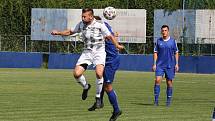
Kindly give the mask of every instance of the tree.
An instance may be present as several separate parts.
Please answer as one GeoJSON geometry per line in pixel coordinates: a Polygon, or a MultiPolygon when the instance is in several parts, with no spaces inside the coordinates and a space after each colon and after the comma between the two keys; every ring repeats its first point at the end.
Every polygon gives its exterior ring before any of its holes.
{"type": "MultiPolygon", "coordinates": [[[[31,9],[34,8],[65,8],[76,9],[86,7],[99,8],[103,8],[107,6],[112,6],[116,8],[125,9],[146,9],[147,11],[147,26],[146,28],[147,32],[147,36],[153,36],[153,30],[154,10],[157,9],[166,9],[167,13],[173,11],[177,9],[182,9],[183,4],[183,0],[0,0],[0,35],[30,35],[31,23],[31,9]]],[[[215,7],[215,0],[185,0],[184,4],[186,9],[214,9],[215,7]]],[[[148,47],[146,51],[147,52],[151,52],[153,48],[153,43],[152,39],[147,39],[147,43],[148,47]]]]}

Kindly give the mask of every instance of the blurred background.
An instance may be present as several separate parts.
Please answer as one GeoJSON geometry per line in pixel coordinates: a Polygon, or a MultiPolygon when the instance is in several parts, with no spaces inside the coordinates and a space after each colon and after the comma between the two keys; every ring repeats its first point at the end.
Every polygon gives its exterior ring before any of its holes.
{"type": "Polygon", "coordinates": [[[51,53],[80,53],[82,49],[83,45],[81,42],[71,41],[58,41],[52,40],[48,41],[38,40],[36,41],[31,39],[31,30],[32,8],[44,8],[67,9],[80,9],[86,7],[90,7],[96,9],[103,9],[108,6],[112,6],[118,9],[146,9],[146,21],[145,28],[146,30],[145,35],[142,39],[145,41],[141,43],[134,43],[126,40],[126,37],[121,37],[125,39],[122,43],[126,48],[129,54],[152,54],[154,46],[154,40],[160,36],[160,28],[161,24],[169,23],[170,27],[171,35],[177,40],[179,49],[181,55],[204,55],[211,56],[215,55],[215,11],[213,10],[215,7],[215,0],[173,0],[175,1],[167,0],[0,0],[0,51],[19,52],[28,52],[51,53]]]}

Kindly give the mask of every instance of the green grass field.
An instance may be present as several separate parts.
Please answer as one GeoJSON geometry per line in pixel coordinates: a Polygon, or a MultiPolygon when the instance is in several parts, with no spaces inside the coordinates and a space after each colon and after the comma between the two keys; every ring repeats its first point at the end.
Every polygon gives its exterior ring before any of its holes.
{"type": "MultiPolygon", "coordinates": [[[[81,98],[82,89],[75,81],[72,75],[72,70],[57,70],[35,69],[0,69],[0,121],[107,121],[111,115],[112,109],[108,101],[107,95],[105,93],[105,104],[104,108],[93,112],[88,112],[87,109],[94,102],[95,86],[95,78],[94,71],[87,71],[85,74],[92,86],[88,97],[86,101],[82,101],[81,98]]],[[[215,106],[215,75],[185,74],[178,73],[174,82],[173,104],[169,107],[165,107],[165,91],[166,85],[164,81],[161,87],[160,106],[156,107],[153,104],[153,87],[154,73],[144,72],[131,72],[119,71],[116,76],[116,80],[114,84],[114,87],[117,93],[120,106],[123,112],[117,121],[211,121],[212,111],[215,106]]]]}

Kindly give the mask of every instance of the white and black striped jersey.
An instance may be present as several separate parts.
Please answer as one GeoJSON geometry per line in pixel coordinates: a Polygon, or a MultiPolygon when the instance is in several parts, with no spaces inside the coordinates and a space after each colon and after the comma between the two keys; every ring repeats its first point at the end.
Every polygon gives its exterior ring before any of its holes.
{"type": "Polygon", "coordinates": [[[80,33],[81,35],[81,37],[84,43],[84,49],[91,49],[95,46],[100,47],[105,47],[105,37],[111,35],[110,31],[108,29],[102,21],[98,21],[94,19],[92,23],[89,25],[84,24],[82,21],[77,24],[74,30],[71,29],[72,32],[75,33],[80,33]]]}

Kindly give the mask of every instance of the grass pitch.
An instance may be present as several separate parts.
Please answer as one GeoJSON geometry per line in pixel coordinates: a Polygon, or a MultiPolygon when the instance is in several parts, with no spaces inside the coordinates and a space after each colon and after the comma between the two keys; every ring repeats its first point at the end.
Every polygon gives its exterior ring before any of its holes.
{"type": "MultiPolygon", "coordinates": [[[[72,75],[72,70],[56,70],[34,69],[0,69],[0,121],[107,121],[111,115],[112,109],[108,101],[107,95],[105,93],[105,108],[92,112],[87,111],[88,107],[94,102],[95,88],[95,76],[94,71],[87,71],[85,74],[87,79],[92,86],[86,101],[82,101],[81,98],[82,89],[75,81],[72,75]]],[[[113,86],[117,92],[119,104],[123,112],[117,121],[211,121],[212,111],[215,106],[215,75],[189,74],[185,74],[177,73],[174,82],[173,104],[169,107],[165,107],[166,87],[165,81],[161,84],[160,106],[156,107],[153,104],[153,97],[154,73],[144,72],[130,72],[120,71],[116,74],[116,78],[113,86]]]]}

